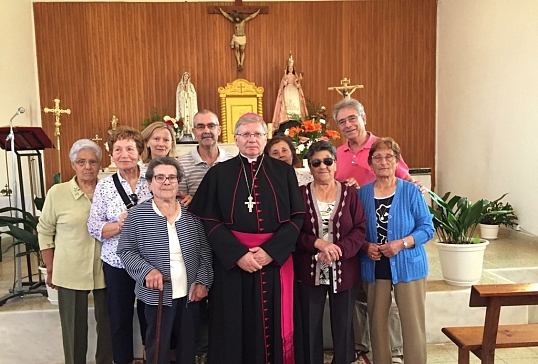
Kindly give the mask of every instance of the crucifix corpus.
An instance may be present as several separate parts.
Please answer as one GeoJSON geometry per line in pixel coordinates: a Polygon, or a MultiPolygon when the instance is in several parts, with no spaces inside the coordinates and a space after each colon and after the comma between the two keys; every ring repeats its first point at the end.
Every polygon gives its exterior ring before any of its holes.
{"type": "Polygon", "coordinates": [[[328,87],[328,90],[333,90],[337,91],[340,95],[342,95],[344,99],[350,99],[355,90],[359,88],[364,88],[364,85],[349,85],[350,81],[346,76],[345,78],[340,81],[341,86],[328,87]]]}
{"type": "Polygon", "coordinates": [[[60,109],[60,99],[55,98],[54,101],[55,105],[53,109],[45,107],[44,110],[45,113],[53,113],[55,116],[55,130],[54,134],[57,139],[57,145],[56,145],[58,153],[58,160],[60,177],[61,179],[61,172],[60,137],[61,133],[60,132],[61,123],[60,122],[60,118],[61,114],[65,114],[70,115],[72,110],[68,109],[60,109]]]}
{"type": "Polygon", "coordinates": [[[222,14],[223,16],[234,24],[234,33],[230,43],[230,47],[235,50],[235,56],[237,63],[237,70],[242,71],[245,56],[246,38],[245,28],[247,22],[255,18],[259,14],[268,14],[268,6],[256,7],[251,7],[243,6],[242,0],[235,0],[234,6],[228,6],[224,7],[212,6],[208,9],[210,14],[222,14]]]}

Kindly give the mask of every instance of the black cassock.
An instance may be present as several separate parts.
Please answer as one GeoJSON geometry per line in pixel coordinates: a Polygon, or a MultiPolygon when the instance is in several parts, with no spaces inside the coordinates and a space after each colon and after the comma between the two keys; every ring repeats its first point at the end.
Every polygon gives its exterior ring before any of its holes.
{"type": "Polygon", "coordinates": [[[281,307],[292,310],[292,299],[282,300],[280,275],[281,267],[288,259],[295,247],[303,219],[304,203],[299,190],[294,169],[289,165],[273,158],[261,156],[251,164],[242,155],[211,167],[202,181],[189,207],[190,212],[202,219],[208,239],[214,253],[214,281],[209,294],[210,309],[208,362],[214,364],[227,364],[290,363],[290,354],[293,350],[292,338],[282,340],[281,307]],[[235,237],[232,231],[255,234],[274,233],[272,237],[259,246],[272,257],[273,261],[255,273],[247,273],[235,264],[249,249],[235,237]],[[251,213],[246,203],[251,190],[254,203],[251,213]]]}

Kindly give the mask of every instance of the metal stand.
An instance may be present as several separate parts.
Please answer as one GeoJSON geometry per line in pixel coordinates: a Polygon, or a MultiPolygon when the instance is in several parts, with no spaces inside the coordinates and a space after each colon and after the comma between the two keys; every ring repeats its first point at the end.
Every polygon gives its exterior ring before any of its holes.
{"type": "MultiPolygon", "coordinates": [[[[28,157],[37,156],[39,162],[40,180],[42,197],[44,194],[44,186],[42,164],[40,149],[52,146],[50,139],[45,135],[46,140],[39,140],[44,136],[35,134],[38,129],[44,134],[41,128],[20,127],[21,138],[21,143],[25,146],[24,151],[29,153],[22,153],[16,149],[15,135],[19,130],[14,130],[12,121],[16,116],[24,112],[24,108],[19,108],[18,112],[10,119],[9,133],[5,140],[10,142],[9,146],[12,160],[12,187],[13,207],[18,208],[26,212],[23,178],[22,174],[21,161],[21,156],[28,157]],[[18,188],[17,175],[17,169],[20,183],[20,189],[18,188]],[[47,140],[49,145],[45,144],[47,140]],[[31,140],[27,139],[31,136],[31,140]]],[[[29,294],[41,294],[47,297],[47,293],[45,289],[39,289],[45,283],[41,281],[34,283],[32,279],[31,262],[30,257],[27,255],[28,275],[28,282],[23,282],[22,271],[21,257],[17,256],[20,252],[21,247],[18,244],[15,248],[15,258],[14,260],[16,281],[14,287],[9,290],[10,294],[0,298],[0,306],[4,305],[8,300],[17,297],[22,297],[29,294]],[[30,286],[24,290],[23,286],[30,286]]],[[[0,128],[0,136],[5,135],[5,128],[0,128]]],[[[13,217],[20,217],[20,213],[16,210],[13,217]]],[[[7,152],[8,148],[8,143],[2,146],[7,152]]]]}

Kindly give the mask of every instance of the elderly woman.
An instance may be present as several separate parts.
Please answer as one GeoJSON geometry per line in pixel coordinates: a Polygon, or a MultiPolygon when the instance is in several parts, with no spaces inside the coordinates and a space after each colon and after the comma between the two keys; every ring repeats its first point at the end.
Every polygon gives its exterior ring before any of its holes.
{"type": "Polygon", "coordinates": [[[112,349],[110,341],[110,325],[106,306],[107,298],[102,263],[100,259],[101,243],[90,235],[86,227],[102,157],[102,149],[89,139],[82,139],[75,142],[70,150],[69,157],[76,176],[68,182],[55,185],[48,192],[37,228],[40,246],[47,269],[47,285],[58,290],[58,301],[62,332],[65,364],[85,363],[88,343],[88,295],[91,290],[94,298],[94,312],[97,325],[97,349],[95,359],[96,364],[110,364],[112,360],[112,349]]]}
{"type": "MultiPolygon", "coordinates": [[[[287,163],[291,165],[296,165],[299,160],[298,156],[295,152],[295,148],[291,139],[285,136],[277,135],[268,141],[264,151],[265,154],[273,158],[278,159],[287,163]]],[[[303,170],[295,169],[295,170],[299,185],[305,185],[313,180],[312,175],[308,172],[303,170]]]]}
{"type": "Polygon", "coordinates": [[[300,307],[301,322],[297,326],[302,328],[304,355],[304,363],[323,363],[322,320],[326,296],[329,295],[330,313],[334,351],[333,364],[351,364],[355,359],[352,317],[355,295],[355,284],[359,280],[360,268],[357,253],[363,244],[365,236],[365,217],[363,208],[354,186],[347,186],[334,179],[336,168],[336,150],[331,143],[324,141],[313,143],[307,154],[308,164],[314,180],[310,184],[301,187],[306,213],[294,256],[294,264],[297,280],[298,303],[300,307]]]}
{"type": "MultiPolygon", "coordinates": [[[[119,127],[109,137],[108,144],[112,157],[118,169],[117,173],[100,180],[96,187],[88,221],[88,229],[91,235],[102,242],[101,258],[104,263],[103,268],[108,291],[108,309],[112,333],[112,342],[114,353],[114,362],[118,364],[127,364],[133,362],[133,319],[135,295],[134,290],[135,282],[127,273],[116,251],[119,238],[128,210],[135,205],[150,198],[151,194],[143,171],[141,171],[138,162],[145,146],[143,137],[140,132],[130,127],[119,127]]],[[[137,307],[143,343],[145,342],[145,322],[142,301],[138,300],[137,307]]]]}
{"type": "Polygon", "coordinates": [[[367,233],[366,242],[361,251],[361,272],[367,294],[367,303],[374,363],[391,363],[391,351],[389,341],[389,310],[391,303],[391,290],[393,290],[400,315],[403,338],[403,346],[406,363],[423,364],[427,362],[425,323],[425,306],[426,278],[428,274],[428,265],[424,245],[433,237],[434,227],[425,201],[417,186],[394,176],[401,157],[399,145],[392,138],[380,138],[372,144],[368,158],[368,163],[377,177],[375,181],[360,188],[359,195],[365,208],[367,218],[367,233]]]}
{"type": "Polygon", "coordinates": [[[150,162],[155,157],[159,157],[168,156],[175,157],[176,153],[175,133],[172,127],[161,121],[150,123],[141,133],[144,139],[146,146],[142,154],[142,161],[146,164],[150,162]]]}
{"type": "Polygon", "coordinates": [[[206,296],[213,279],[211,252],[201,222],[187,211],[176,199],[178,184],[183,175],[179,162],[170,157],[157,157],[151,161],[146,172],[146,177],[153,199],[140,204],[128,214],[118,247],[118,253],[129,274],[136,282],[136,294],[146,303],[145,310],[148,326],[146,340],[148,357],[152,359],[156,350],[155,343],[159,290],[164,291],[164,302],[158,363],[169,362],[170,339],[173,331],[178,339],[176,347],[176,363],[193,364],[195,355],[195,325],[197,320],[200,300],[206,296]],[[163,283],[163,277],[171,278],[171,282],[163,283]]]}

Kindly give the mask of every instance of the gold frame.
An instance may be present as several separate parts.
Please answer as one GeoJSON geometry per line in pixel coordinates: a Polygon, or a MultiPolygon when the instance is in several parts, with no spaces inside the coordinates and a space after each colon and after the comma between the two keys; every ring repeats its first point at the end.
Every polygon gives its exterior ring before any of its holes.
{"type": "Polygon", "coordinates": [[[256,86],[254,82],[250,82],[244,79],[237,79],[227,84],[226,87],[219,87],[218,91],[220,99],[222,131],[222,143],[230,143],[234,142],[234,128],[238,118],[245,113],[250,112],[256,113],[263,117],[263,98],[264,88],[260,86],[256,86]]]}

